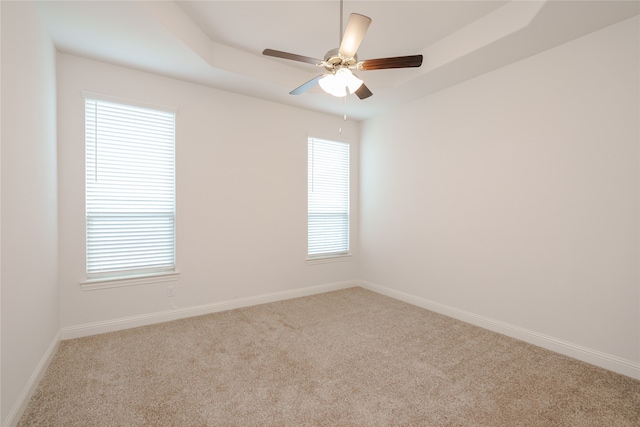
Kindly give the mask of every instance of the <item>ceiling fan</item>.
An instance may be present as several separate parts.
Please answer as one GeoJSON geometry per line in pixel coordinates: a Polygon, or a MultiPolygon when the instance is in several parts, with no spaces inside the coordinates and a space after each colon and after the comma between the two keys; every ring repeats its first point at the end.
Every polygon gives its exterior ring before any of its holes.
{"type": "Polygon", "coordinates": [[[340,48],[329,50],[325,55],[323,60],[272,49],[264,49],[263,55],[307,63],[326,68],[326,73],[318,76],[303,84],[289,93],[293,95],[299,95],[319,84],[324,91],[338,97],[343,97],[355,93],[361,100],[369,97],[373,94],[360,79],[354,74],[353,70],[363,71],[400,68],[421,67],[423,55],[417,55],[372,59],[359,61],[356,52],[371,22],[371,18],[357,13],[351,13],[343,36],[342,30],[343,26],[342,21],[343,17],[342,0],[340,4],[340,48]]]}

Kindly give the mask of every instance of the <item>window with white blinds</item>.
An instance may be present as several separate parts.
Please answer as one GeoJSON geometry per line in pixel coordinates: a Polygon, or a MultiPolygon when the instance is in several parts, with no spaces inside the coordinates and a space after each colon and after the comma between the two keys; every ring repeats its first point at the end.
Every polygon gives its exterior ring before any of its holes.
{"type": "Polygon", "coordinates": [[[313,138],[308,138],[308,257],[317,257],[347,254],[349,250],[349,144],[313,138]]]}
{"type": "Polygon", "coordinates": [[[173,271],[175,267],[175,164],[174,157],[175,135],[175,113],[155,110],[85,98],[86,186],[86,244],[87,274],[89,278],[127,277],[173,271]]]}

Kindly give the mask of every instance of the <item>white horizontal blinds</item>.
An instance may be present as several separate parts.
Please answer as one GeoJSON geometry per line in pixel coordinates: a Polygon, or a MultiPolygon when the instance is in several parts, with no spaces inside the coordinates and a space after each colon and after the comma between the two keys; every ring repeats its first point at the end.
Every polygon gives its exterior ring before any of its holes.
{"type": "Polygon", "coordinates": [[[314,256],[344,254],[349,251],[349,144],[345,143],[309,138],[308,143],[308,256],[314,256]]]}
{"type": "Polygon", "coordinates": [[[87,272],[90,277],[123,276],[173,270],[175,265],[175,163],[174,159],[175,125],[175,114],[97,100],[85,99],[86,168],[86,206],[87,272]]]}

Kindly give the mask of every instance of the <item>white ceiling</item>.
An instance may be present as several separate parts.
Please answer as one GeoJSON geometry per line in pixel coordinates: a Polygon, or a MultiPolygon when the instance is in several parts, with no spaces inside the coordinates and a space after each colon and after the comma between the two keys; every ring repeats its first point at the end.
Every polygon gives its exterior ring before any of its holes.
{"type": "Polygon", "coordinates": [[[339,46],[340,0],[252,1],[226,1],[43,1],[36,4],[58,50],[69,53],[185,80],[221,89],[309,109],[341,115],[346,112],[350,118],[358,120],[367,118],[631,17],[640,14],[640,4],[637,0],[615,1],[550,0],[546,1],[419,0],[405,1],[344,0],[344,25],[352,11],[372,17],[372,23],[358,51],[359,60],[417,54],[425,55],[422,68],[367,71],[359,73],[374,95],[362,101],[352,94],[344,101],[324,93],[318,88],[297,96],[287,92],[323,72],[313,65],[264,56],[260,52],[269,48],[322,59],[327,51],[339,46]]]}

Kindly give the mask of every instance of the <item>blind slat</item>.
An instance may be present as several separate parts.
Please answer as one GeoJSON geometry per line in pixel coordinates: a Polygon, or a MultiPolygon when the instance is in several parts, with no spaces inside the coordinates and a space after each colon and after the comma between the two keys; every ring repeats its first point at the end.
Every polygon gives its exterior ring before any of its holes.
{"type": "Polygon", "coordinates": [[[85,99],[85,106],[87,274],[91,276],[139,274],[143,272],[173,270],[175,264],[175,114],[127,105],[89,99],[85,99]]]}
{"type": "Polygon", "coordinates": [[[309,138],[308,143],[308,256],[314,256],[347,253],[349,249],[349,144],[345,143],[309,138]]]}

